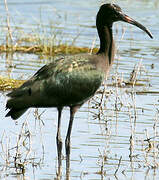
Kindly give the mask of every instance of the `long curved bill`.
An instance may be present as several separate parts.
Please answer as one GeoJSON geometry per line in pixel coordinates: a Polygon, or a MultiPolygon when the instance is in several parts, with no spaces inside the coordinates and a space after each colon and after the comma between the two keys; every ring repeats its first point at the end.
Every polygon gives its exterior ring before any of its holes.
{"type": "Polygon", "coordinates": [[[122,13],[120,13],[119,18],[120,16],[120,20],[131,24],[136,26],[141,29],[145,32],[151,37],[149,38],[153,38],[153,37],[150,31],[145,27],[141,24],[136,21],[128,16],[122,13]]]}

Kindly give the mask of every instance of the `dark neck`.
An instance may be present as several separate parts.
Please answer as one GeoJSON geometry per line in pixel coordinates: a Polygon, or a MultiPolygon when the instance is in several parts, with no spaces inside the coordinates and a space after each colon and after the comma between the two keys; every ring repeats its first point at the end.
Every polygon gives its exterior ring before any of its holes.
{"type": "Polygon", "coordinates": [[[99,27],[97,26],[98,33],[100,41],[100,48],[98,52],[96,53],[99,54],[105,54],[103,55],[108,56],[109,62],[109,64],[111,64],[112,58],[112,47],[113,41],[112,30],[112,26],[103,26],[99,27]]]}

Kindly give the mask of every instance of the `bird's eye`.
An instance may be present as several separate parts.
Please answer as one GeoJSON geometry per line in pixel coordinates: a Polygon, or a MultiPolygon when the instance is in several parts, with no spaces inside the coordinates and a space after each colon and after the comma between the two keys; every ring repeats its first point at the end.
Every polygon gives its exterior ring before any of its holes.
{"type": "Polygon", "coordinates": [[[114,17],[117,18],[118,18],[119,14],[119,12],[118,11],[114,11],[114,17]]]}

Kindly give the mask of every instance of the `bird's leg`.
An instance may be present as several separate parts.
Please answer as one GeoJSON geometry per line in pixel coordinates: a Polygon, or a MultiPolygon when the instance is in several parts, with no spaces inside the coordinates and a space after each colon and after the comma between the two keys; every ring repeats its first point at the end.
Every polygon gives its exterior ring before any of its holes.
{"type": "Polygon", "coordinates": [[[81,106],[72,106],[74,107],[70,107],[70,117],[69,126],[67,131],[67,135],[65,141],[66,155],[66,175],[67,179],[69,179],[70,169],[70,139],[72,127],[74,116],[76,112],[80,107],[81,106]]]}
{"type": "Polygon", "coordinates": [[[61,169],[62,167],[61,166],[62,162],[61,164],[62,158],[61,160],[62,150],[62,144],[61,131],[61,127],[60,129],[61,123],[61,119],[62,107],[58,108],[58,123],[57,134],[56,139],[57,145],[58,159],[58,170],[57,175],[60,179],[61,175],[61,169]]]}

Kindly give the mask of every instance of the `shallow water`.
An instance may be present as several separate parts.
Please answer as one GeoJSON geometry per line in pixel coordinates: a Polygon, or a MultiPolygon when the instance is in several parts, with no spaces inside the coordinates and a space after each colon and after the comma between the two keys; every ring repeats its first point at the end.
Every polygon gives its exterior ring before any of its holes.
{"type": "MultiPolygon", "coordinates": [[[[101,95],[97,94],[91,101],[83,106],[76,115],[74,122],[72,136],[71,167],[71,171],[70,175],[71,179],[130,179],[134,180],[139,179],[159,179],[158,166],[159,161],[158,156],[158,111],[159,99],[158,97],[159,77],[158,73],[159,65],[158,59],[159,55],[158,46],[159,42],[158,21],[159,16],[158,9],[159,5],[158,1],[143,0],[142,2],[138,1],[121,0],[119,1],[112,1],[118,3],[126,13],[149,28],[154,36],[153,41],[144,33],[135,27],[122,23],[115,23],[114,28],[114,39],[116,40],[117,52],[116,60],[107,83],[108,85],[106,92],[111,92],[108,96],[104,97],[101,110],[99,104],[101,95]],[[117,75],[125,81],[129,79],[135,65],[140,67],[137,79],[144,86],[136,86],[135,88],[124,86],[120,88],[113,85],[116,80],[117,75]],[[143,141],[150,137],[150,142],[143,141]]],[[[1,110],[0,117],[1,121],[0,132],[0,175],[1,179],[54,179],[56,176],[56,166],[57,160],[56,143],[57,113],[56,109],[30,109],[17,122],[5,117],[6,92],[0,93],[0,104],[1,110]],[[17,168],[15,168],[15,155],[17,158],[17,168]],[[26,173],[22,173],[23,165],[26,173]]],[[[11,28],[22,27],[21,33],[35,34],[37,30],[39,34],[43,35],[43,28],[50,37],[50,23],[55,26],[58,33],[57,39],[70,43],[74,40],[74,45],[91,47],[95,40],[95,46],[99,46],[95,25],[95,16],[102,1],[74,1],[70,0],[66,1],[61,0],[59,1],[28,1],[8,0],[8,6],[11,19],[11,28]]],[[[19,79],[26,79],[32,76],[34,72],[48,61],[45,59],[40,59],[37,55],[16,53],[12,55],[1,54],[0,61],[0,75],[6,76],[19,79]]],[[[65,139],[69,116],[69,110],[66,108],[63,113],[62,120],[62,138],[65,139]]],[[[4,23],[6,16],[4,15],[0,25],[2,32],[0,36],[1,42],[5,42],[5,32],[4,23]]],[[[63,160],[63,179],[65,179],[65,160],[63,160]]],[[[3,2],[1,2],[0,11],[5,13],[3,2]]],[[[62,154],[66,155],[64,149],[62,154]]]]}

